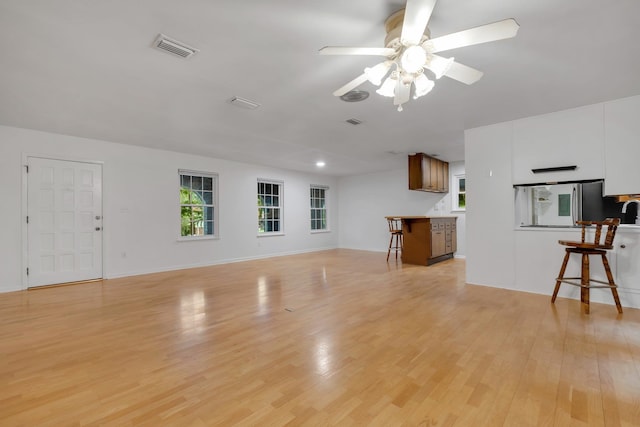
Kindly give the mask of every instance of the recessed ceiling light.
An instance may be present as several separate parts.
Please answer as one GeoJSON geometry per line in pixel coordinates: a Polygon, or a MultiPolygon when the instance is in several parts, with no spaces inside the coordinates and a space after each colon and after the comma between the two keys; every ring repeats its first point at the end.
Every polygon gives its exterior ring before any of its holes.
{"type": "Polygon", "coordinates": [[[323,161],[317,161],[316,164],[317,167],[323,167],[325,166],[325,162],[323,161]]]}
{"type": "Polygon", "coordinates": [[[369,92],[361,90],[352,90],[340,96],[340,99],[346,102],[359,102],[364,100],[368,98],[369,96],[369,92]]]}

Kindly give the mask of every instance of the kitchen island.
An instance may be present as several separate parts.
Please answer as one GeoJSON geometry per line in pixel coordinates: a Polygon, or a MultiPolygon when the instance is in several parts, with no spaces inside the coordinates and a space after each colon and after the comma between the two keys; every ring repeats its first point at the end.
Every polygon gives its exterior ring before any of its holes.
{"type": "Polygon", "coordinates": [[[402,262],[407,264],[430,265],[448,259],[452,258],[457,247],[456,240],[456,216],[451,217],[403,216],[399,216],[402,221],[403,241],[402,262]]]}

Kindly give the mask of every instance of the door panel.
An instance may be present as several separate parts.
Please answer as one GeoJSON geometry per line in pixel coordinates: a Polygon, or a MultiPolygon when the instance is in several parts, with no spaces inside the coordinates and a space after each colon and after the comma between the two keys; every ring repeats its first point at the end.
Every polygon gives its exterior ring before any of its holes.
{"type": "Polygon", "coordinates": [[[28,266],[29,270],[28,283],[29,287],[95,279],[102,278],[102,167],[98,164],[47,159],[30,157],[28,161],[29,168],[27,178],[27,213],[28,217],[27,234],[28,266]]]}

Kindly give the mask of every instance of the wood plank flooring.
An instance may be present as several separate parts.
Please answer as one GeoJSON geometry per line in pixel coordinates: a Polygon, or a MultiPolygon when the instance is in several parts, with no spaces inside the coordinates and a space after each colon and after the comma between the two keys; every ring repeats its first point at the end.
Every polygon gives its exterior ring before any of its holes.
{"type": "Polygon", "coordinates": [[[385,263],[386,254],[342,249],[54,288],[0,294],[0,426],[299,426],[640,426],[640,310],[627,309],[619,316],[614,306],[593,303],[590,316],[581,313],[578,301],[561,299],[550,305],[553,283],[549,283],[549,295],[538,295],[465,284],[464,261],[454,259],[428,267],[385,263]]]}

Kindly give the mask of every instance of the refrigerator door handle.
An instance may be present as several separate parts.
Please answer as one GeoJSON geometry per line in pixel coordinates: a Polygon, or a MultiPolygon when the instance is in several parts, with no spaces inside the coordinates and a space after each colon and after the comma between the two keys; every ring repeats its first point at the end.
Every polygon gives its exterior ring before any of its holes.
{"type": "Polygon", "coordinates": [[[582,206],[581,197],[580,184],[575,184],[573,187],[573,195],[572,200],[573,204],[572,209],[572,220],[574,226],[577,221],[581,220],[582,215],[581,214],[581,204],[582,206]]]}

